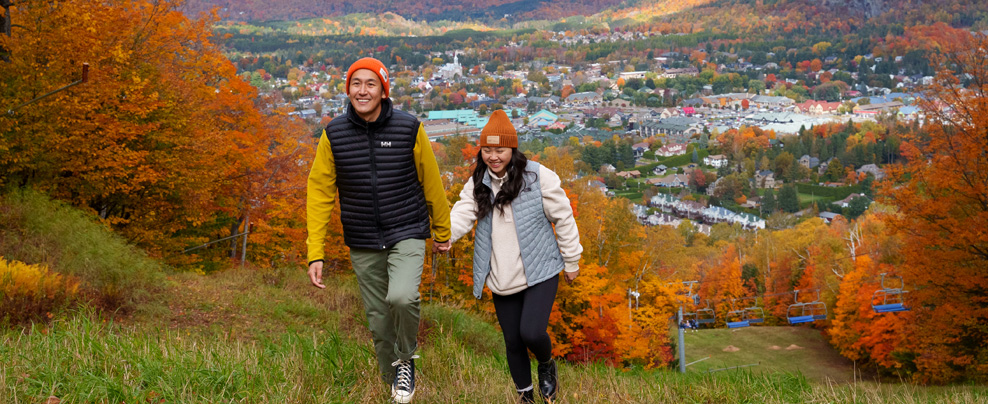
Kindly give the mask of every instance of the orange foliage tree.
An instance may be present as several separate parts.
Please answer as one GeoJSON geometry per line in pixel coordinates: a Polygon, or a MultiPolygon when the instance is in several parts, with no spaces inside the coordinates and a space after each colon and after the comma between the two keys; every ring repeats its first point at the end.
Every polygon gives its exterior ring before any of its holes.
{"type": "Polygon", "coordinates": [[[212,40],[212,16],[192,21],[179,11],[180,1],[135,1],[19,3],[14,7],[21,21],[9,37],[0,35],[0,48],[8,49],[10,62],[0,64],[0,104],[6,109],[78,79],[83,61],[91,66],[88,82],[0,117],[0,184],[34,187],[90,211],[127,238],[157,255],[184,263],[182,248],[238,232],[247,216],[259,219],[252,257],[292,261],[300,254],[288,245],[301,245],[304,237],[295,218],[303,201],[300,162],[310,158],[312,146],[308,130],[296,122],[263,114],[255,89],[237,77],[235,68],[212,40]]]}
{"type": "Polygon", "coordinates": [[[963,38],[943,44],[943,52],[937,60],[938,73],[929,93],[935,96],[923,102],[928,122],[920,133],[907,138],[901,147],[907,162],[891,171],[892,176],[898,183],[889,182],[881,189],[885,200],[899,209],[887,218],[892,227],[901,230],[903,258],[902,277],[910,291],[910,302],[915,312],[915,322],[906,330],[907,340],[898,359],[904,368],[915,370],[914,379],[918,381],[943,383],[965,379],[983,380],[988,373],[988,330],[984,327],[988,320],[988,242],[985,232],[988,225],[988,135],[988,37],[965,34],[963,38]]]}

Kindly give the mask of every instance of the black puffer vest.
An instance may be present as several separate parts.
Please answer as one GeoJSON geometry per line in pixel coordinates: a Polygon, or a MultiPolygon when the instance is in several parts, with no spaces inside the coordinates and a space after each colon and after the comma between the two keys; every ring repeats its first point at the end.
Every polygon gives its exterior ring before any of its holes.
{"type": "Polygon", "coordinates": [[[345,244],[352,248],[386,249],[405,239],[416,238],[425,239],[430,237],[430,222],[424,192],[418,178],[413,152],[420,123],[413,115],[402,111],[393,110],[390,99],[384,99],[378,120],[368,123],[358,116],[350,104],[346,114],[334,118],[326,128],[335,162],[345,244]]]}

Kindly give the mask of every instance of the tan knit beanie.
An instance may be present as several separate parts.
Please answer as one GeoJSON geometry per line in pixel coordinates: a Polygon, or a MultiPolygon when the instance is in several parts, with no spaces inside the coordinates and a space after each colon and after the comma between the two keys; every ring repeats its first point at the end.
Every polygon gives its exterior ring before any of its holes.
{"type": "Polygon", "coordinates": [[[518,148],[518,139],[516,130],[507,115],[503,110],[496,110],[491,115],[488,122],[482,130],[479,141],[479,146],[484,147],[501,147],[518,148]]]}

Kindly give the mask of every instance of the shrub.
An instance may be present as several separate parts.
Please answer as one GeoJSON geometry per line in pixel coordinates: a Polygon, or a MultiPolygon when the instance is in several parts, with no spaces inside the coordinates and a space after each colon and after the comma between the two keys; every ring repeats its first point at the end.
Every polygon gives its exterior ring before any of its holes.
{"type": "Polygon", "coordinates": [[[36,265],[31,265],[18,261],[8,261],[0,257],[0,317],[4,321],[12,323],[23,323],[51,318],[52,313],[73,304],[77,300],[80,283],[76,278],[52,272],[46,266],[36,265]]]}
{"type": "Polygon", "coordinates": [[[0,255],[7,259],[43,265],[52,271],[78,280],[80,297],[96,307],[112,311],[130,312],[149,302],[164,284],[166,267],[148,257],[146,253],[111,231],[92,214],[51,199],[34,190],[16,190],[0,197],[0,255]]]}

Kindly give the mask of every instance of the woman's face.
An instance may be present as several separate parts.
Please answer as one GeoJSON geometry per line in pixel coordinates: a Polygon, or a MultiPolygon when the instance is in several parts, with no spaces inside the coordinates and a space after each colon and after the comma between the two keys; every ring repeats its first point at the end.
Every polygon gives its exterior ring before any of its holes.
{"type": "Polygon", "coordinates": [[[512,154],[512,148],[504,147],[488,147],[481,147],[481,155],[484,162],[497,177],[502,177],[505,175],[507,164],[510,162],[512,154]]]}

